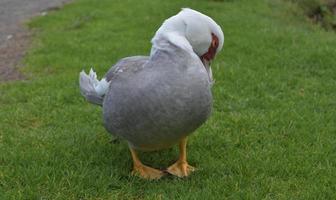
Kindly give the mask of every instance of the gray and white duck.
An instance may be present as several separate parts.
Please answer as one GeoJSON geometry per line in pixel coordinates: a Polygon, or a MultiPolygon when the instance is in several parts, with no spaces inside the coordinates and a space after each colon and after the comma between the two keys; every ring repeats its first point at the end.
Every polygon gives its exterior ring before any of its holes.
{"type": "Polygon", "coordinates": [[[186,153],[187,137],[207,120],[212,110],[212,98],[211,87],[213,82],[210,64],[218,52],[222,49],[224,41],[224,35],[219,25],[211,18],[201,13],[185,7],[176,15],[165,20],[152,39],[152,48],[149,56],[134,56],[121,59],[108,71],[102,79],[98,80],[95,72],[91,69],[88,75],[83,70],[80,74],[80,87],[81,93],[89,102],[102,106],[103,112],[103,119],[106,130],[112,134],[127,141],[130,149],[133,161],[133,169],[132,173],[146,179],[157,179],[163,176],[166,172],[179,177],[187,176],[196,169],[188,164],[186,153]],[[171,147],[179,142],[180,155],[176,162],[163,171],[144,165],[137,156],[137,151],[147,151],[158,150],[171,147]]]}

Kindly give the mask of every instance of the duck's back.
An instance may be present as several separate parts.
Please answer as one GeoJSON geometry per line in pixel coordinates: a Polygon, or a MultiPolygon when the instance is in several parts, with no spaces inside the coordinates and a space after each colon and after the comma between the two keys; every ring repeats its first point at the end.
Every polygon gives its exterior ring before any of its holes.
{"type": "MultiPolygon", "coordinates": [[[[133,148],[148,150],[154,150],[169,147],[183,137],[191,133],[203,123],[205,122],[211,112],[212,98],[208,75],[204,67],[200,61],[191,56],[186,53],[180,52],[158,52],[149,59],[140,56],[138,63],[134,58],[129,64],[124,62],[122,67],[111,76],[111,83],[109,89],[104,98],[103,109],[104,121],[106,129],[110,132],[127,140],[133,148]]],[[[118,69],[117,65],[114,69],[118,69]]]]}

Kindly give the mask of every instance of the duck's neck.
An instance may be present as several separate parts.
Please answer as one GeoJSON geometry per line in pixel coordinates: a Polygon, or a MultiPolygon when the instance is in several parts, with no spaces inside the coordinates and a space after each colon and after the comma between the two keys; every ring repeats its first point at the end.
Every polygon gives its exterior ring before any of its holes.
{"type": "Polygon", "coordinates": [[[172,45],[186,51],[190,53],[194,53],[192,47],[187,39],[182,35],[177,32],[170,32],[168,33],[157,33],[152,40],[152,47],[150,55],[151,55],[156,52],[154,51],[161,50],[168,51],[170,50],[172,45]]]}
{"type": "Polygon", "coordinates": [[[186,24],[184,20],[182,19],[180,15],[175,15],[164,21],[160,28],[156,31],[155,36],[151,39],[152,45],[151,54],[149,55],[153,55],[157,50],[169,51],[172,45],[186,51],[190,53],[194,53],[193,49],[189,41],[187,40],[186,35],[186,24]]]}

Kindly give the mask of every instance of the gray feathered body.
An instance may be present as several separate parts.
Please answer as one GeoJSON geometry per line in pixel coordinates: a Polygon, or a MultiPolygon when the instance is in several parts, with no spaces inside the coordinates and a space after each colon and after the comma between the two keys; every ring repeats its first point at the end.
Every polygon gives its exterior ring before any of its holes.
{"type": "Polygon", "coordinates": [[[169,51],[157,50],[151,57],[139,56],[131,57],[123,59],[116,64],[105,76],[110,83],[109,89],[105,95],[103,102],[103,116],[106,129],[111,133],[127,140],[133,148],[141,150],[155,150],[169,147],[176,143],[182,138],[190,134],[203,123],[206,121],[211,111],[212,105],[211,85],[208,74],[204,66],[198,57],[176,47],[172,46],[169,51]]]}

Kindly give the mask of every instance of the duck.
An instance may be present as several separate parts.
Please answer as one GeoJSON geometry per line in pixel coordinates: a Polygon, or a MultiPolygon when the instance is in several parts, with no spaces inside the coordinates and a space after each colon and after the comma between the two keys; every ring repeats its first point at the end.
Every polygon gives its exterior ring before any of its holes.
{"type": "Polygon", "coordinates": [[[187,138],[198,128],[207,121],[212,111],[213,98],[211,90],[213,82],[211,63],[222,48],[224,43],[224,35],[220,26],[211,17],[189,8],[183,8],[180,12],[164,21],[151,40],[152,46],[148,56],[134,56],[123,58],[110,68],[101,80],[97,80],[97,74],[91,69],[88,74],[84,70],[79,73],[79,85],[81,94],[89,102],[102,107],[103,122],[106,130],[113,135],[127,141],[133,162],[133,169],[131,173],[145,179],[158,179],[168,174],[179,177],[188,177],[196,168],[188,164],[187,157],[187,138]],[[170,148],[178,144],[179,148],[179,155],[177,161],[163,170],[156,169],[142,163],[138,155],[138,151],[155,151],[170,148]]]}

